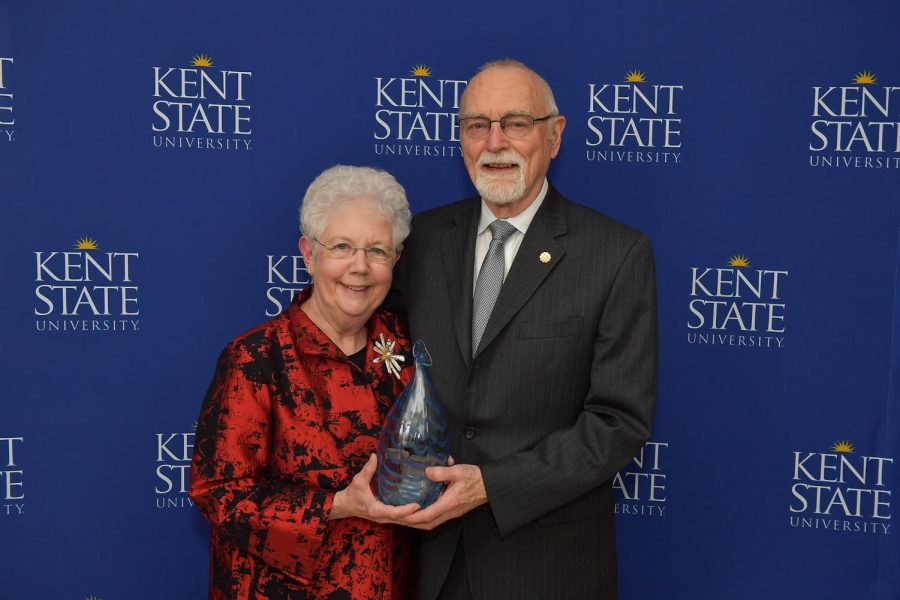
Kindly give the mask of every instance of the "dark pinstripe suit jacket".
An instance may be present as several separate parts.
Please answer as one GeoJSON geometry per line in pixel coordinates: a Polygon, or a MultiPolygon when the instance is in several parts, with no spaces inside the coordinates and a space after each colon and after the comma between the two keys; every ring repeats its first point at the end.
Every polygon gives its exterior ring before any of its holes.
{"type": "Polygon", "coordinates": [[[490,600],[615,598],[616,574],[612,476],[634,456],[649,436],[655,398],[657,353],[655,276],[651,245],[645,236],[592,210],[566,200],[551,186],[516,254],[474,360],[470,348],[475,232],[481,200],[472,198],[417,215],[395,278],[407,311],[412,338],[425,340],[433,357],[432,380],[450,418],[451,452],[457,462],[481,466],[489,503],[422,536],[417,599],[433,600],[443,584],[458,542],[464,544],[469,583],[475,597],[490,600]],[[546,251],[549,261],[539,259],[546,251]]]}

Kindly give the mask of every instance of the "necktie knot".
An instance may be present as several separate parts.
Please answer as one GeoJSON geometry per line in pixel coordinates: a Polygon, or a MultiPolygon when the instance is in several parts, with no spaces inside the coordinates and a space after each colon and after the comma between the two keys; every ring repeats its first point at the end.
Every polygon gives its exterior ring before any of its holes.
{"type": "Polygon", "coordinates": [[[504,243],[507,238],[517,231],[516,227],[511,224],[507,221],[499,219],[495,219],[489,226],[492,234],[492,239],[500,243],[504,243]]]}

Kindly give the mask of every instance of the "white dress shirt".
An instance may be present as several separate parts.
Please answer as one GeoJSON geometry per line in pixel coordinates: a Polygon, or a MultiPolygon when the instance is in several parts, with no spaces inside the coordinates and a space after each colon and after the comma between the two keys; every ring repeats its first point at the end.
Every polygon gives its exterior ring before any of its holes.
{"type": "MultiPolygon", "coordinates": [[[[548,182],[546,178],[538,195],[528,208],[518,215],[505,220],[518,230],[510,235],[504,243],[504,280],[508,274],[525,234],[546,195],[548,188],[548,182]]],[[[474,275],[472,284],[474,293],[474,287],[492,239],[492,234],[488,226],[497,218],[491,211],[483,198],[481,204],[481,212],[476,234],[474,275]]]]}

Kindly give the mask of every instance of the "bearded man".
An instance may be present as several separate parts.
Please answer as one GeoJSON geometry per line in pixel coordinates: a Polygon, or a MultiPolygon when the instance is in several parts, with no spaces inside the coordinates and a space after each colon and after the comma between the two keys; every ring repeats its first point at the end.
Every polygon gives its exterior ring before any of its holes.
{"type": "Polygon", "coordinates": [[[453,466],[429,468],[428,477],[448,484],[436,503],[400,521],[422,530],[417,591],[418,599],[611,599],[617,591],[612,477],[638,452],[650,434],[656,387],[656,299],[653,257],[649,240],[643,234],[563,197],[545,178],[551,161],[558,154],[566,121],[558,112],[550,86],[537,73],[515,60],[489,62],[470,81],[460,102],[459,129],[465,165],[479,195],[417,215],[395,278],[408,315],[412,339],[424,339],[433,357],[432,381],[449,417],[453,466]]]}

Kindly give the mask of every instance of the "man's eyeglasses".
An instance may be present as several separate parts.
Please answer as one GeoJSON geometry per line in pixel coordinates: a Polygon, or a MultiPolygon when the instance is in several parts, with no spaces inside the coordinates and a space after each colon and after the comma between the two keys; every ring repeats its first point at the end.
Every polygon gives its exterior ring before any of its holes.
{"type": "Polygon", "coordinates": [[[511,138],[524,138],[530,134],[536,123],[558,116],[553,114],[542,117],[535,117],[529,114],[508,114],[497,120],[492,120],[487,117],[475,116],[459,118],[458,123],[462,136],[475,140],[486,139],[494,122],[499,123],[504,134],[511,138]]]}
{"type": "Polygon", "coordinates": [[[347,243],[343,242],[339,242],[330,246],[321,242],[316,238],[312,238],[316,243],[326,249],[328,255],[332,258],[341,260],[353,257],[358,249],[364,251],[365,257],[369,263],[382,264],[389,262],[396,254],[395,250],[381,246],[363,247],[354,247],[347,243]]]}

